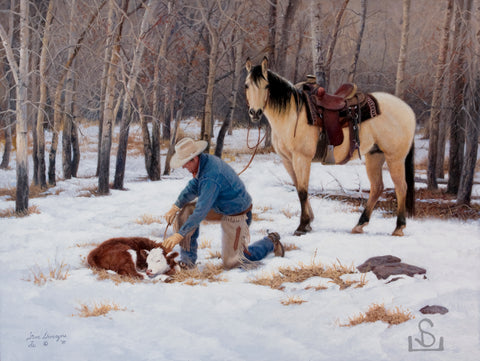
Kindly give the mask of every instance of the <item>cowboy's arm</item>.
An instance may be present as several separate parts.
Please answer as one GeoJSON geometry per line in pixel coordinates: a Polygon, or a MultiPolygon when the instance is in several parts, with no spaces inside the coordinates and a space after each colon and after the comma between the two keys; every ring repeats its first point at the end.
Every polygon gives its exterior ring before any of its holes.
{"type": "Polygon", "coordinates": [[[194,229],[198,227],[201,221],[206,218],[207,214],[211,210],[214,203],[217,198],[220,191],[220,187],[215,181],[211,180],[206,180],[202,182],[201,188],[199,191],[198,198],[195,209],[184,224],[180,229],[178,233],[184,236],[194,229]]]}

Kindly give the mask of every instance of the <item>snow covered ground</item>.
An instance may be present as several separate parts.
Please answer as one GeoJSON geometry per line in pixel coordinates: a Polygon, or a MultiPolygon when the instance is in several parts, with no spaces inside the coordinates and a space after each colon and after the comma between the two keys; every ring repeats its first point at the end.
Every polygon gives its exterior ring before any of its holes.
{"type": "MultiPolygon", "coordinates": [[[[316,217],[310,234],[300,237],[292,236],[298,222],[299,206],[296,192],[276,154],[258,155],[249,169],[241,176],[254,200],[254,211],[260,218],[251,225],[252,241],[262,238],[267,230],[279,232],[284,243],[295,244],[299,249],[287,252],[285,258],[267,257],[258,269],[248,270],[235,269],[223,272],[224,282],[206,282],[193,286],[177,283],[115,283],[110,280],[100,281],[85,264],[85,257],[95,244],[116,236],[164,236],[165,223],[140,224],[136,222],[142,215],[161,216],[167,211],[191,175],[180,169],[158,182],[146,181],[143,157],[129,156],[127,160],[125,191],[112,190],[108,197],[82,197],[96,186],[94,145],[82,154],[79,178],[58,182],[47,197],[31,199],[30,204],[38,207],[39,213],[23,218],[0,218],[0,361],[30,360],[347,360],[480,360],[480,221],[408,219],[404,238],[390,236],[395,226],[395,218],[385,216],[377,209],[363,235],[349,234],[361,212],[341,202],[313,197],[311,202],[316,217]],[[302,283],[287,283],[282,291],[250,283],[251,279],[277,271],[279,267],[315,263],[353,265],[358,266],[371,256],[394,255],[406,263],[426,268],[426,276],[406,277],[388,284],[386,280],[378,280],[371,272],[367,273],[365,287],[343,289],[326,279],[312,278],[302,283]],[[375,303],[412,312],[415,318],[399,325],[390,326],[384,322],[366,323],[352,327],[339,327],[375,303]],[[69,268],[66,280],[52,280],[38,287],[31,280],[34,273],[60,267],[63,262],[69,268]],[[78,307],[104,303],[117,304],[121,309],[99,317],[79,317],[78,307]],[[418,311],[425,305],[440,305],[450,309],[446,315],[423,315],[418,311]],[[306,303],[285,306],[281,302],[295,296],[306,303]],[[326,285],[327,289],[317,291],[309,286],[326,285]]],[[[363,165],[359,160],[344,166],[313,165],[310,191],[356,192],[370,188],[363,165]]],[[[200,240],[212,245],[199,251],[199,265],[220,261],[207,259],[210,251],[220,251],[220,227],[216,224],[202,225],[200,240]]],[[[226,149],[245,148],[246,130],[236,130],[226,141],[226,149]]],[[[15,186],[15,167],[12,161],[12,170],[0,170],[0,188],[15,186]]],[[[248,161],[249,155],[226,158],[239,172],[248,161]]],[[[82,140],[96,142],[96,128],[83,127],[82,140]]],[[[0,211],[15,206],[3,196],[0,200],[0,211]]],[[[426,147],[417,141],[417,160],[425,155],[426,147]]],[[[385,186],[393,186],[385,169],[385,186]]],[[[251,133],[251,144],[257,137],[251,133]]],[[[115,162],[112,156],[112,176],[115,162]]],[[[349,276],[360,278],[361,273],[349,276]]]]}

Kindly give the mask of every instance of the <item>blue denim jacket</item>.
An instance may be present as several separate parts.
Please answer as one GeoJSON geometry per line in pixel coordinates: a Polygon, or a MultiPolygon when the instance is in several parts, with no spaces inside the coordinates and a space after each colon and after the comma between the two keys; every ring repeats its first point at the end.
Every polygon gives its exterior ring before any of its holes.
{"type": "Polygon", "coordinates": [[[210,154],[201,153],[199,161],[199,169],[197,174],[187,185],[178,197],[175,203],[179,208],[198,197],[197,205],[194,211],[178,232],[184,236],[199,226],[200,222],[207,216],[208,212],[212,209],[216,212],[223,215],[233,215],[238,214],[246,210],[251,205],[252,201],[251,197],[247,191],[244,184],[234,170],[229,165],[219,158],[210,154]]]}

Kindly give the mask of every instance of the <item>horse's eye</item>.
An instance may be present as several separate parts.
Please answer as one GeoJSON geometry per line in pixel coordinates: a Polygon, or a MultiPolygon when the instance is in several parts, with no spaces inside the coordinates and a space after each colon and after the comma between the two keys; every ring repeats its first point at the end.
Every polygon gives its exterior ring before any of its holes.
{"type": "Polygon", "coordinates": [[[245,84],[245,89],[248,89],[249,88],[248,84],[245,84]]]}
{"type": "Polygon", "coordinates": [[[265,89],[269,89],[269,85],[268,83],[265,87],[265,89]]]}

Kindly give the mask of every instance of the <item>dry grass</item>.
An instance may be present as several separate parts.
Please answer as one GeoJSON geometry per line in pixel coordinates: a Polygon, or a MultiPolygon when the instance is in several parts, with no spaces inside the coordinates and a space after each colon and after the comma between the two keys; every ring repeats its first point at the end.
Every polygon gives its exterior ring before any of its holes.
{"type": "Polygon", "coordinates": [[[78,312],[77,316],[86,318],[91,317],[105,316],[111,311],[126,311],[126,308],[123,308],[118,305],[114,303],[94,303],[91,307],[85,304],[81,304],[80,306],[76,308],[78,312]]]}
{"type": "Polygon", "coordinates": [[[162,224],[163,222],[163,216],[162,218],[147,214],[144,214],[139,217],[139,218],[135,220],[135,223],[142,225],[149,225],[154,223],[158,223],[162,224]]]}
{"type": "Polygon", "coordinates": [[[221,253],[220,251],[216,251],[208,250],[208,256],[207,254],[206,259],[221,259],[222,257],[221,253]]]}
{"type": "Polygon", "coordinates": [[[296,250],[299,250],[300,249],[296,244],[292,243],[287,243],[283,244],[285,252],[296,250]]]}
{"type": "Polygon", "coordinates": [[[172,276],[172,282],[180,282],[189,285],[196,285],[200,284],[204,282],[223,282],[226,280],[220,276],[224,269],[223,265],[221,264],[206,263],[201,269],[198,266],[191,269],[183,269],[178,272],[172,276]]]}
{"type": "Polygon", "coordinates": [[[331,282],[339,285],[341,290],[345,289],[355,284],[357,288],[362,287],[367,283],[364,276],[358,281],[345,281],[340,277],[347,274],[352,274],[357,273],[353,264],[350,266],[344,266],[338,260],[338,264],[334,264],[330,266],[325,266],[321,264],[313,262],[309,264],[299,263],[298,267],[288,267],[280,268],[278,273],[273,273],[257,277],[250,280],[250,282],[259,285],[268,286],[274,289],[283,290],[284,288],[283,283],[300,283],[310,278],[315,277],[329,278],[331,282]]]}
{"type": "Polygon", "coordinates": [[[198,245],[198,248],[201,249],[211,248],[211,240],[205,239],[201,239],[201,240],[198,245]]]}
{"type": "Polygon", "coordinates": [[[47,272],[43,270],[37,265],[30,270],[31,276],[32,278],[26,280],[32,282],[36,285],[41,286],[52,280],[66,280],[69,275],[69,267],[63,262],[59,263],[61,264],[49,265],[47,272]]]}
{"type": "MultiPolygon", "coordinates": [[[[456,196],[450,195],[443,191],[433,191],[425,189],[417,189],[415,193],[415,218],[433,218],[448,219],[453,218],[463,220],[475,219],[480,219],[480,204],[462,205],[456,205],[456,196]]],[[[363,193],[360,197],[358,196],[346,194],[333,194],[325,193],[315,193],[316,197],[335,200],[343,202],[357,209],[365,205],[368,197],[368,192],[363,193]]],[[[384,193],[382,198],[377,203],[375,209],[384,211],[385,217],[392,217],[396,216],[396,210],[397,204],[394,190],[390,189],[384,193]]]]}
{"type": "Polygon", "coordinates": [[[4,218],[17,217],[19,218],[28,216],[32,214],[39,214],[41,213],[38,206],[37,205],[33,205],[29,207],[28,206],[28,210],[24,212],[16,212],[14,208],[8,208],[4,210],[0,210],[0,218],[4,218]]]}
{"type": "Polygon", "coordinates": [[[97,276],[97,280],[101,281],[105,280],[109,280],[115,283],[115,285],[119,285],[119,284],[127,282],[132,284],[141,283],[143,282],[143,280],[138,278],[132,277],[130,276],[120,275],[114,272],[110,272],[104,269],[93,268],[91,267],[93,273],[97,276]]]}
{"type": "Polygon", "coordinates": [[[407,321],[414,318],[410,311],[405,311],[397,307],[392,310],[386,310],[384,304],[372,304],[366,312],[350,318],[348,323],[339,325],[342,327],[348,327],[355,326],[362,323],[371,323],[379,321],[385,322],[391,325],[396,325],[407,321]]]}
{"type": "Polygon", "coordinates": [[[308,302],[308,301],[303,300],[296,296],[292,296],[287,299],[281,301],[281,304],[286,305],[299,305],[303,303],[308,302]]]}

